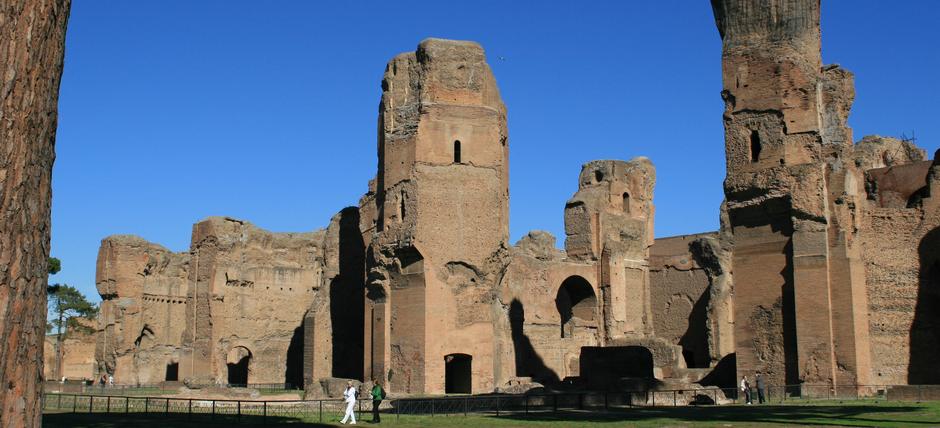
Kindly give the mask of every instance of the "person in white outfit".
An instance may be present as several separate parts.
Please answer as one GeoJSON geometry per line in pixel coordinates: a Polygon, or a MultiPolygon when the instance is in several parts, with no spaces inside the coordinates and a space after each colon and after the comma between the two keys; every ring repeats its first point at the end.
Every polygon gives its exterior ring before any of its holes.
{"type": "Polygon", "coordinates": [[[353,385],[351,381],[347,383],[347,387],[344,393],[344,399],[346,403],[346,408],[345,415],[341,421],[341,424],[346,424],[347,420],[351,420],[350,424],[356,424],[355,415],[355,411],[354,411],[357,400],[357,391],[353,385]]]}

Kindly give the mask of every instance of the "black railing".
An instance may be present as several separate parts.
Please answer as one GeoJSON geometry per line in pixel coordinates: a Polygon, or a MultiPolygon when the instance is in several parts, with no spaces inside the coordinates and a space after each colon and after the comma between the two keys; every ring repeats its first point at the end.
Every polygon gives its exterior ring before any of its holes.
{"type": "Polygon", "coordinates": [[[191,389],[220,388],[248,388],[255,389],[262,393],[271,393],[286,392],[302,390],[302,387],[296,386],[289,383],[264,383],[242,384],[185,384],[178,382],[166,382],[154,384],[121,385],[91,384],[84,382],[78,383],[70,382],[64,383],[48,381],[44,385],[44,392],[96,395],[109,395],[113,396],[124,395],[134,395],[143,396],[155,394],[177,393],[181,387],[187,387],[191,389]]]}
{"type": "MultiPolygon", "coordinates": [[[[591,411],[614,411],[632,408],[706,405],[713,406],[744,404],[744,393],[736,388],[699,388],[652,391],[531,393],[518,395],[501,394],[391,399],[382,402],[381,413],[385,415],[453,415],[486,414],[499,416],[506,414],[535,414],[574,410],[591,411]]],[[[48,411],[87,413],[133,413],[172,414],[213,419],[240,418],[244,416],[267,418],[291,418],[319,422],[337,420],[343,416],[346,404],[340,399],[310,400],[248,400],[184,398],[152,396],[148,397],[125,395],[47,393],[43,397],[43,408],[48,411]]],[[[929,401],[940,400],[940,385],[905,386],[901,385],[865,385],[832,387],[828,385],[791,385],[787,386],[768,386],[763,392],[765,402],[777,404],[797,404],[825,400],[850,401],[854,400],[929,401]]],[[[372,402],[361,399],[356,407],[357,415],[371,411],[372,402]]],[[[753,404],[759,404],[759,391],[753,387],[751,394],[753,404]]]]}

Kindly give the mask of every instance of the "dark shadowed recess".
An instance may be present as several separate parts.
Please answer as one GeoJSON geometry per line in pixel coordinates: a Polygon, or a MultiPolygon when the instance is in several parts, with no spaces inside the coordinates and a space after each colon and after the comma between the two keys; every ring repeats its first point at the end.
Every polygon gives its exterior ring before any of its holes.
{"type": "Polygon", "coordinates": [[[332,282],[330,288],[330,308],[332,331],[333,362],[332,375],[339,378],[362,379],[363,369],[364,313],[365,247],[359,227],[359,213],[357,207],[347,207],[341,211],[339,237],[339,273],[332,282]]]}
{"type": "Polygon", "coordinates": [[[938,360],[940,356],[940,228],[936,228],[925,234],[918,247],[919,263],[919,284],[914,317],[910,332],[910,360],[908,370],[908,384],[940,384],[940,364],[938,360]]]}
{"type": "Polygon", "coordinates": [[[523,304],[515,298],[510,304],[509,313],[512,339],[514,348],[516,376],[523,377],[531,377],[533,381],[548,386],[558,385],[560,380],[554,371],[547,367],[542,359],[535,350],[529,338],[524,332],[525,312],[523,304]]]}
{"type": "Polygon", "coordinates": [[[291,388],[303,388],[304,384],[303,379],[304,338],[304,326],[302,321],[300,326],[295,328],[288,347],[286,358],[286,364],[284,377],[284,381],[287,386],[291,388]]]}

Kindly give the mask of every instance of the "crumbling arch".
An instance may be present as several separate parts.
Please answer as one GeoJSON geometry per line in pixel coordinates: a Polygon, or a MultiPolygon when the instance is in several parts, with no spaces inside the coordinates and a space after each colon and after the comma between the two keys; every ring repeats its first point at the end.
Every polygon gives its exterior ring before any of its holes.
{"type": "Polygon", "coordinates": [[[454,353],[445,356],[445,393],[455,393],[472,394],[472,356],[468,354],[454,353]]]}
{"type": "Polygon", "coordinates": [[[597,306],[597,297],[591,284],[584,278],[577,275],[573,275],[564,280],[559,288],[556,298],[556,307],[559,313],[561,324],[561,337],[565,337],[569,335],[573,326],[571,321],[575,318],[585,321],[592,322],[596,322],[597,306]]]}
{"type": "Polygon", "coordinates": [[[248,383],[252,354],[250,350],[243,346],[237,346],[230,349],[227,355],[226,360],[228,372],[227,375],[229,385],[234,386],[246,386],[248,383]]]}

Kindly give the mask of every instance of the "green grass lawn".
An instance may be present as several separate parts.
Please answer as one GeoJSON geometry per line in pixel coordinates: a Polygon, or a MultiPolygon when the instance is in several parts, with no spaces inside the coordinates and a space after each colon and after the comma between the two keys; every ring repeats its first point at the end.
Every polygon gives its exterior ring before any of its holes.
{"type": "MultiPolygon", "coordinates": [[[[859,401],[777,405],[684,407],[674,408],[640,408],[608,412],[590,412],[568,411],[555,414],[486,416],[407,416],[383,415],[382,425],[396,427],[603,427],[635,426],[639,427],[682,426],[732,427],[751,426],[791,426],[795,425],[885,427],[908,426],[940,426],[940,402],[919,403],[905,402],[859,401]]],[[[47,413],[44,417],[43,427],[107,428],[130,426],[148,428],[223,426],[258,426],[284,424],[309,427],[339,426],[335,414],[323,421],[295,418],[277,418],[243,417],[239,420],[233,417],[210,419],[206,414],[187,419],[186,415],[130,414],[47,413]]],[[[361,425],[369,425],[370,415],[363,411],[361,425]]]]}

